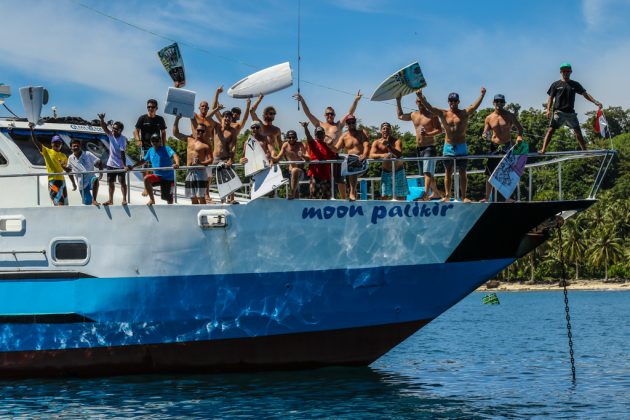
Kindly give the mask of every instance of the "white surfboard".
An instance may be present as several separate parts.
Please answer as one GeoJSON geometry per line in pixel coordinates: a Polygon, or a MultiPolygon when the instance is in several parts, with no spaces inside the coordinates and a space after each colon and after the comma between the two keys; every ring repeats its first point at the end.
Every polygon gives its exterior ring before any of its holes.
{"type": "Polygon", "coordinates": [[[341,176],[360,175],[367,171],[368,167],[368,163],[367,159],[360,162],[359,156],[351,154],[350,155],[340,154],[338,155],[344,159],[341,166],[341,176]]]}
{"type": "Polygon", "coordinates": [[[381,101],[394,99],[399,95],[403,96],[414,92],[426,86],[427,84],[418,62],[415,62],[401,69],[383,81],[378,87],[372,95],[371,101],[381,101]]]}
{"type": "Polygon", "coordinates": [[[0,83],[0,105],[4,103],[5,100],[11,96],[11,90],[10,86],[0,83]]]}
{"type": "Polygon", "coordinates": [[[41,118],[41,113],[42,107],[47,101],[47,92],[43,87],[39,86],[35,87],[30,86],[26,87],[19,88],[22,103],[26,114],[27,120],[33,124],[37,124],[41,118]]]}
{"type": "Polygon", "coordinates": [[[251,200],[257,199],[275,190],[283,185],[287,184],[289,180],[283,177],[281,169],[279,165],[274,165],[268,168],[267,168],[253,176],[253,182],[251,194],[251,200]]]}
{"type": "Polygon", "coordinates": [[[183,117],[190,118],[194,118],[194,109],[196,92],[174,87],[169,87],[165,107],[165,113],[178,116],[180,113],[183,117]]]}
{"type": "Polygon", "coordinates": [[[292,72],[289,61],[259,71],[248,76],[242,79],[229,88],[228,95],[234,98],[249,98],[272,93],[288,87],[292,85],[292,72]]]}
{"type": "Polygon", "coordinates": [[[247,141],[245,152],[245,157],[247,161],[244,166],[244,172],[245,176],[252,176],[269,167],[270,165],[263,148],[257,140],[252,137],[250,137],[247,141]]]}
{"type": "Polygon", "coordinates": [[[236,191],[242,187],[242,183],[239,177],[231,167],[225,167],[221,168],[215,168],[215,177],[217,184],[218,193],[221,199],[223,199],[232,193],[236,191]]]}
{"type": "Polygon", "coordinates": [[[507,152],[491,175],[488,182],[506,199],[509,199],[518,185],[521,176],[524,170],[527,159],[528,146],[524,142],[519,145],[515,146],[507,152]]]}

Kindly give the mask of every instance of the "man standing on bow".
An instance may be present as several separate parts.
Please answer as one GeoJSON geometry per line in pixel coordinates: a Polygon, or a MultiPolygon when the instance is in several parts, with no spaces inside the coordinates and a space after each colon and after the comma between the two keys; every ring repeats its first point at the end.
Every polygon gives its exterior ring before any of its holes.
{"type": "Polygon", "coordinates": [[[544,154],[553,134],[555,130],[565,125],[574,131],[577,140],[581,149],[585,150],[586,146],[574,107],[575,99],[575,94],[580,94],[586,99],[594,104],[601,109],[603,105],[591,96],[580,83],[570,79],[572,71],[571,64],[564,62],[560,67],[561,79],[553,83],[548,90],[548,98],[546,110],[547,119],[551,117],[552,103],[553,105],[553,116],[550,120],[549,128],[545,136],[542,148],[537,152],[544,154]]]}

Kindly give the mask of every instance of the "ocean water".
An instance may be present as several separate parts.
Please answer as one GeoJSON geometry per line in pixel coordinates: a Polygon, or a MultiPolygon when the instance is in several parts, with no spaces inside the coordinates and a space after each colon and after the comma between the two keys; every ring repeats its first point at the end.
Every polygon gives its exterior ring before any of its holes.
{"type": "Polygon", "coordinates": [[[577,375],[577,382],[572,384],[562,292],[540,292],[498,293],[501,305],[482,305],[483,293],[474,293],[369,367],[361,368],[331,368],[307,371],[216,375],[135,376],[89,379],[21,380],[0,382],[0,417],[44,418],[129,417],[160,418],[177,417],[200,418],[467,418],[630,418],[630,292],[569,292],[577,375]]]}

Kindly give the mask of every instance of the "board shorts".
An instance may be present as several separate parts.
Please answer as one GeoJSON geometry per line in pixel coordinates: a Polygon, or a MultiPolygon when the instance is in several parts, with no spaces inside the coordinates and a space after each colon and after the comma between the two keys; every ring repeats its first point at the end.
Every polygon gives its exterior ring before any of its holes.
{"type": "Polygon", "coordinates": [[[161,194],[160,195],[163,200],[169,203],[173,203],[173,196],[172,189],[174,181],[172,180],[167,180],[153,173],[145,176],[145,179],[147,179],[151,185],[159,185],[161,194]]]}
{"type": "Polygon", "coordinates": [[[204,197],[208,184],[207,173],[206,168],[201,168],[197,169],[189,169],[186,176],[185,181],[185,196],[189,198],[193,197],[198,198],[204,197]]]}
{"type": "Polygon", "coordinates": [[[554,111],[553,116],[548,126],[554,129],[558,129],[564,125],[565,125],[571,129],[579,129],[580,127],[579,122],[577,118],[577,113],[572,113],[560,111],[554,111]]]}
{"type": "Polygon", "coordinates": [[[400,169],[394,173],[395,181],[395,195],[392,194],[392,173],[387,171],[383,170],[381,176],[381,195],[391,197],[393,196],[398,197],[406,197],[409,193],[404,167],[400,169]]]}
{"type": "Polygon", "coordinates": [[[49,195],[53,205],[57,206],[68,205],[67,191],[66,184],[64,180],[49,180],[48,185],[49,195]]]}
{"type": "MultiPolygon", "coordinates": [[[[500,144],[490,143],[490,155],[502,156],[506,154],[514,145],[511,141],[510,143],[500,144]]],[[[502,158],[496,157],[498,158],[488,158],[485,167],[485,175],[490,176],[499,164],[502,158]]]]}
{"type": "MultiPolygon", "coordinates": [[[[444,143],[443,152],[443,157],[462,157],[468,155],[467,143],[457,144],[444,143]]],[[[461,170],[467,170],[468,159],[460,158],[455,160],[456,169],[461,170]]],[[[443,161],[445,168],[450,169],[453,167],[453,159],[448,159],[443,161]]]]}
{"type": "MultiPolygon", "coordinates": [[[[108,172],[107,175],[107,180],[109,184],[112,184],[116,182],[116,178],[120,182],[118,183],[125,184],[126,179],[125,181],[126,173],[124,172],[116,172],[112,173],[108,172]]],[[[124,168],[118,168],[109,166],[105,166],[108,171],[113,170],[120,170],[124,168]]]]}
{"type": "MultiPolygon", "coordinates": [[[[433,176],[435,172],[436,161],[431,159],[424,160],[418,161],[418,166],[419,172],[428,175],[433,176]]],[[[417,147],[417,157],[437,157],[437,151],[435,145],[425,146],[417,147]]]]}
{"type": "MultiPolygon", "coordinates": [[[[88,185],[80,189],[80,193],[82,198],[82,203],[85,205],[91,205],[92,203],[93,198],[92,193],[92,189],[94,185],[94,183],[98,181],[97,177],[93,174],[89,179],[88,185]]],[[[90,176],[88,175],[84,175],[85,177],[90,176]]]]}
{"type": "Polygon", "coordinates": [[[331,199],[331,180],[318,180],[312,176],[310,186],[310,193],[309,198],[314,199],[331,199]]]}

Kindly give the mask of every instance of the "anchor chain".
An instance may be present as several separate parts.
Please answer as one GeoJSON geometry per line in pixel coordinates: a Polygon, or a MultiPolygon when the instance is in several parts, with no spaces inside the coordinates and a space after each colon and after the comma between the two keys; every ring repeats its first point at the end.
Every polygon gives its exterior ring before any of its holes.
{"type": "Polygon", "coordinates": [[[567,334],[568,338],[570,359],[572,375],[572,380],[575,384],[576,378],[576,373],[574,355],[571,322],[569,305],[568,296],[566,275],[564,259],[563,254],[563,246],[561,230],[561,224],[558,224],[558,231],[560,246],[559,253],[560,251],[560,258],[561,272],[562,278],[561,282],[563,289],[564,294],[565,314],[567,325],[567,334]]]}

